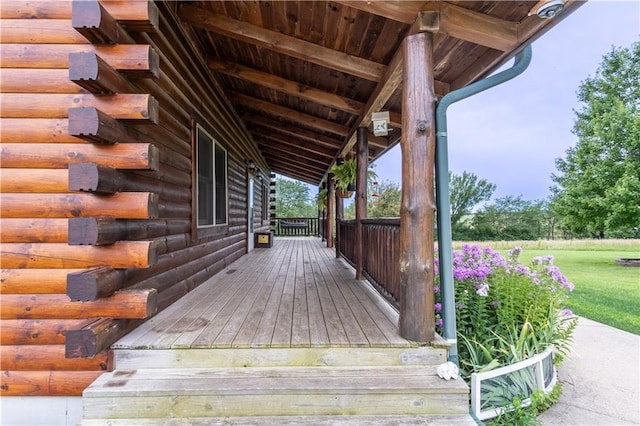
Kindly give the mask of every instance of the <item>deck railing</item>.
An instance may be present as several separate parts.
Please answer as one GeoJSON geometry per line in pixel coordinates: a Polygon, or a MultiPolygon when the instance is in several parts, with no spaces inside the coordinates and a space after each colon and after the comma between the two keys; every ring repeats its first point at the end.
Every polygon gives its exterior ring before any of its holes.
{"type": "MultiPolygon", "coordinates": [[[[377,218],[363,220],[363,272],[369,281],[378,287],[379,291],[386,296],[397,306],[400,296],[399,243],[400,223],[399,218],[377,218]]],[[[355,259],[355,220],[344,220],[339,222],[339,251],[346,260],[354,265],[355,259]]]]}
{"type": "Polygon", "coordinates": [[[317,236],[321,238],[323,240],[321,241],[326,241],[326,227],[327,221],[324,215],[318,218],[318,231],[317,236]]]}
{"type": "Polygon", "coordinates": [[[285,218],[276,218],[273,231],[275,236],[314,236],[318,235],[318,218],[314,217],[289,217],[285,218]]]}

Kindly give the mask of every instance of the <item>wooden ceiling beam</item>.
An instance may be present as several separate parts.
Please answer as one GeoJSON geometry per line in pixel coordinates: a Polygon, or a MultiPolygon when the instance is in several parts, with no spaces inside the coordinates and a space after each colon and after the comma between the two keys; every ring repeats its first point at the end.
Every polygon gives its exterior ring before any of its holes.
{"type": "MultiPolygon", "coordinates": [[[[251,131],[255,140],[259,145],[269,143],[273,146],[277,143],[279,149],[290,155],[296,153],[303,154],[297,150],[302,150],[316,159],[320,161],[328,168],[335,155],[336,150],[327,149],[312,145],[307,142],[296,140],[298,139],[284,138],[277,134],[272,133],[264,129],[254,128],[251,131]]],[[[388,146],[380,146],[369,144],[369,156],[372,160],[390,147],[388,146]]]]}
{"type": "Polygon", "coordinates": [[[314,144],[337,150],[342,145],[342,140],[328,137],[309,130],[304,129],[289,125],[283,125],[283,123],[261,116],[254,114],[243,114],[242,118],[246,121],[265,128],[271,131],[302,140],[305,140],[314,144]]]}
{"type": "Polygon", "coordinates": [[[222,15],[216,14],[208,10],[182,3],[179,10],[179,15],[182,20],[197,27],[279,53],[293,57],[325,67],[376,82],[382,78],[386,67],[381,64],[331,49],[293,37],[259,27],[246,22],[234,20],[222,15]]]}
{"type": "Polygon", "coordinates": [[[349,132],[349,127],[294,110],[266,101],[236,92],[227,92],[227,94],[232,101],[246,108],[262,111],[273,116],[306,125],[320,131],[333,133],[342,137],[346,137],[349,132]]]}
{"type": "Polygon", "coordinates": [[[361,112],[364,104],[358,101],[348,98],[340,96],[273,75],[250,67],[227,61],[210,58],[207,62],[209,67],[220,73],[251,82],[251,83],[282,92],[286,94],[308,100],[315,103],[357,115],[361,112]]]}
{"type": "Polygon", "coordinates": [[[402,116],[401,114],[396,112],[390,111],[390,115],[389,124],[392,127],[402,128],[402,116]]]}
{"type": "MultiPolygon", "coordinates": [[[[279,122],[262,116],[247,114],[243,114],[242,117],[246,122],[263,127],[269,131],[285,135],[288,137],[306,141],[317,145],[321,145],[329,148],[335,150],[339,149],[343,145],[340,140],[329,138],[323,135],[304,129],[289,125],[284,126],[279,122]]],[[[369,145],[379,150],[388,148],[389,142],[387,138],[375,136],[371,133],[369,136],[369,145]]],[[[330,155],[335,155],[335,152],[330,155]]]]}
{"type": "MultiPolygon", "coordinates": [[[[424,6],[422,11],[418,16],[418,22],[423,17],[428,16],[422,12],[430,11],[439,11],[439,21],[435,24],[438,32],[465,41],[502,51],[509,51],[518,45],[518,23],[505,20],[470,10],[445,2],[437,2],[433,1],[424,6]]],[[[430,17],[428,17],[429,25],[433,25],[430,17]]]]}
{"type": "Polygon", "coordinates": [[[328,163],[331,159],[326,157],[311,153],[300,147],[293,147],[290,145],[285,145],[278,143],[274,143],[264,138],[259,138],[255,140],[262,152],[268,151],[273,153],[277,153],[284,158],[290,159],[300,157],[307,161],[311,162],[325,169],[328,167],[328,163]]]}
{"type": "Polygon", "coordinates": [[[335,2],[349,7],[407,24],[413,24],[417,15],[423,7],[426,1],[364,1],[358,0],[354,1],[340,0],[335,1],[335,2]]]}
{"type": "Polygon", "coordinates": [[[254,136],[265,139],[284,145],[293,147],[302,148],[309,152],[326,157],[330,160],[334,156],[337,151],[337,148],[328,148],[310,143],[295,137],[294,138],[280,134],[272,132],[268,130],[257,128],[252,128],[250,131],[254,136]]]}
{"type": "Polygon", "coordinates": [[[421,11],[439,11],[439,32],[449,36],[502,51],[507,51],[514,48],[518,43],[518,23],[504,20],[485,14],[476,12],[442,1],[423,2],[419,1],[336,1],[339,3],[353,8],[408,24],[420,23],[415,21],[421,11]]]}
{"type": "Polygon", "coordinates": [[[322,176],[326,168],[318,167],[308,164],[296,163],[291,161],[287,158],[280,155],[267,152],[262,152],[265,158],[269,164],[277,165],[280,168],[286,170],[291,170],[301,174],[301,175],[305,175],[322,176]]]}
{"type": "Polygon", "coordinates": [[[300,181],[314,185],[320,185],[321,175],[319,175],[295,171],[288,169],[280,163],[268,163],[270,168],[272,172],[284,176],[295,179],[300,181]]]}

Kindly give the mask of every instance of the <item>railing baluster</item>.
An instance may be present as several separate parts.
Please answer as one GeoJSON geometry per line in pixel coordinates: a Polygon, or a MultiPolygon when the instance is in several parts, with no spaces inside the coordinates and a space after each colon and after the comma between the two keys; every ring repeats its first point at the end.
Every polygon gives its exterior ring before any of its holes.
{"type": "MultiPolygon", "coordinates": [[[[370,281],[377,286],[379,291],[397,305],[400,296],[399,251],[399,231],[400,223],[399,219],[364,219],[363,224],[363,234],[365,243],[364,258],[364,274],[370,281]]],[[[355,221],[351,220],[341,220],[338,225],[340,230],[339,250],[341,254],[350,264],[354,265],[355,221]]]]}

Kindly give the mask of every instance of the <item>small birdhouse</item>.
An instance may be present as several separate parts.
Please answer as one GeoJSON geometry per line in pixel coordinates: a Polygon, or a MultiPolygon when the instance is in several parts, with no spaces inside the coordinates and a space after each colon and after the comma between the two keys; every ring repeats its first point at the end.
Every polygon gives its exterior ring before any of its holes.
{"type": "Polygon", "coordinates": [[[382,112],[372,113],[372,120],[373,132],[375,136],[388,136],[388,125],[390,117],[389,111],[382,112]]]}

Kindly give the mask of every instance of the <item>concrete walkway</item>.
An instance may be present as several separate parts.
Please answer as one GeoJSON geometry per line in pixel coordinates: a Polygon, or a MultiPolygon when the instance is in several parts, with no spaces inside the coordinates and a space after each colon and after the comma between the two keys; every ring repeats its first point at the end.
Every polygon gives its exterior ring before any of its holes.
{"type": "Polygon", "coordinates": [[[577,425],[581,426],[596,425],[640,425],[640,336],[616,329],[581,317],[574,333],[574,340],[571,354],[565,359],[558,372],[559,379],[563,384],[563,392],[558,402],[539,417],[544,425],[577,425]]]}

